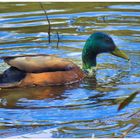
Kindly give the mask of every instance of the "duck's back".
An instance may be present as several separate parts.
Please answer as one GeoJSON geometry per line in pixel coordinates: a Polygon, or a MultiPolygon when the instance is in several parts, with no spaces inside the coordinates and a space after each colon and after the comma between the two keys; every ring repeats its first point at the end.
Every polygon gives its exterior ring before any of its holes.
{"type": "Polygon", "coordinates": [[[45,72],[50,71],[64,71],[69,69],[73,67],[74,65],[75,64],[70,61],[66,59],[60,58],[56,56],[52,55],[29,55],[25,56],[19,55],[21,56],[10,56],[2,57],[3,60],[9,65],[13,67],[15,67],[19,69],[20,70],[25,71],[30,73],[34,72],[33,73],[45,72]]]}

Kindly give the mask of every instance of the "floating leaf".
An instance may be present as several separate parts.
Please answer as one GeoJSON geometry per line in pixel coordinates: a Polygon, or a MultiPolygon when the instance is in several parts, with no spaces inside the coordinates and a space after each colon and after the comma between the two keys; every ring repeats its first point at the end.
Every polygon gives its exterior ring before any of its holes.
{"type": "Polygon", "coordinates": [[[121,102],[118,108],[118,111],[122,110],[124,108],[134,99],[136,95],[140,93],[140,91],[137,91],[131,94],[131,95],[121,102]]]}

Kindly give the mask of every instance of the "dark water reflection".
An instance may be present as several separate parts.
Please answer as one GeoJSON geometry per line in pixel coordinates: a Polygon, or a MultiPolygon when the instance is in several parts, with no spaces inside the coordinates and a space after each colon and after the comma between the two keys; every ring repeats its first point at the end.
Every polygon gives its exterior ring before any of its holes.
{"type": "MultiPolygon", "coordinates": [[[[52,27],[52,32],[51,37],[52,43],[48,44],[47,22],[39,3],[1,3],[0,8],[0,56],[7,55],[29,54],[36,53],[56,54],[59,56],[71,59],[81,67],[81,52],[85,41],[92,32],[99,31],[105,32],[111,35],[117,45],[129,55],[131,61],[127,62],[121,58],[117,58],[108,54],[103,54],[98,57],[98,67],[94,76],[86,79],[79,83],[71,85],[63,86],[14,89],[10,89],[0,90],[0,134],[1,138],[25,134],[34,132],[32,135],[26,135],[26,137],[52,137],[58,138],[63,137],[81,138],[88,137],[118,137],[132,125],[132,124],[137,123],[139,116],[128,117],[139,109],[139,96],[127,107],[120,112],[117,112],[118,103],[124,98],[140,87],[140,43],[139,39],[140,35],[140,3],[109,3],[44,3],[44,7],[46,8],[52,27]],[[57,49],[57,36],[56,32],[59,32],[60,40],[59,46],[57,49]]],[[[140,137],[139,126],[129,133],[127,137],[140,137]]],[[[0,60],[0,72],[1,72],[8,67],[4,62],[0,60]]]]}

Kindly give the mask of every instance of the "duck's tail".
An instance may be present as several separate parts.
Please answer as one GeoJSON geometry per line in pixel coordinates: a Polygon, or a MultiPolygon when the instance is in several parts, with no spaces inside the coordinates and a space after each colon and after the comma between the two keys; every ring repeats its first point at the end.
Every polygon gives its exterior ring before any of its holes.
{"type": "Polygon", "coordinates": [[[1,74],[0,75],[0,89],[7,88],[11,88],[18,87],[21,82],[21,81],[25,76],[26,74],[23,72],[13,67],[11,67],[6,70],[1,74]]]}

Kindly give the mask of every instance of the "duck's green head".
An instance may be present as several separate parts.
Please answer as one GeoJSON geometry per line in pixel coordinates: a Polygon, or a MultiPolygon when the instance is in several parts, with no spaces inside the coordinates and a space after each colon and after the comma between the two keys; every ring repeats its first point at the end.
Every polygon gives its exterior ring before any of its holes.
{"type": "Polygon", "coordinates": [[[118,49],[115,44],[111,37],[108,35],[104,33],[100,32],[95,32],[97,33],[93,33],[87,40],[83,49],[82,53],[83,69],[86,70],[91,69],[96,66],[96,58],[98,54],[103,53],[111,53],[113,55],[129,60],[128,56],[123,51],[118,49]]]}

